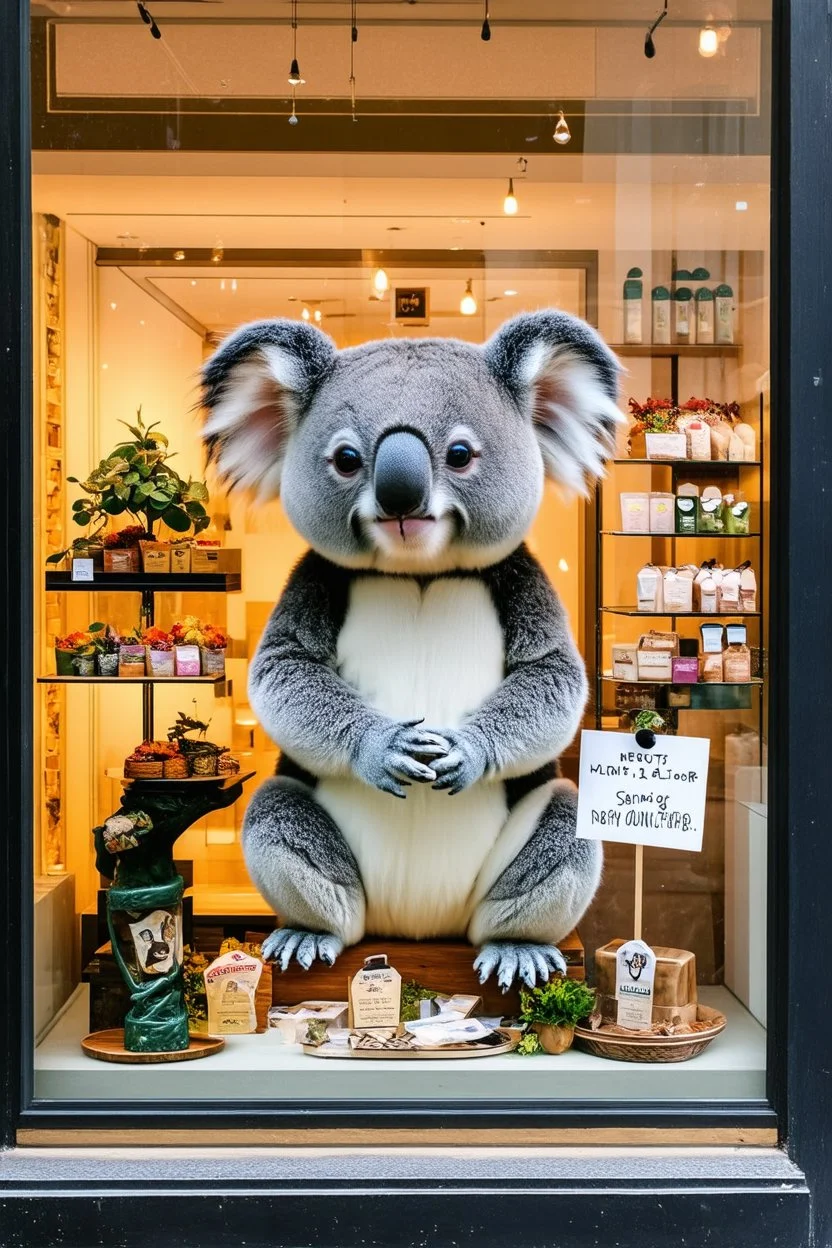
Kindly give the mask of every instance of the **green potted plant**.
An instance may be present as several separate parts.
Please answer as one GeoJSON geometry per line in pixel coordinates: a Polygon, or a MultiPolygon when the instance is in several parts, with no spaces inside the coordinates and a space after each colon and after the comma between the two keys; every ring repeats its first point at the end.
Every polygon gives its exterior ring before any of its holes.
{"type": "Polygon", "coordinates": [[[90,635],[95,654],[95,665],[96,675],[118,677],[120,640],[119,634],[111,625],[100,622],[95,622],[89,625],[88,631],[90,635]]]}
{"type": "Polygon", "coordinates": [[[556,976],[543,986],[521,991],[521,1008],[520,1019],[536,1034],[542,1048],[549,1054],[561,1054],[572,1046],[575,1025],[594,1011],[596,999],[595,990],[578,980],[571,980],[562,976],[556,976]]]}
{"type": "MultiPolygon", "coordinates": [[[[83,481],[75,477],[67,477],[68,482],[79,485],[86,496],[72,503],[72,520],[81,527],[92,527],[97,534],[111,518],[128,513],[140,522],[138,540],[153,538],[155,525],[163,524],[176,533],[200,532],[209,526],[210,520],[205,508],[209,495],[205,482],[182,478],[169,463],[174,454],[168,450],[168,438],[158,430],[158,422],[148,425],[143,422],[139,407],[135,424],[123,422],[133,436],[132,440],[120,442],[83,481]]],[[[60,563],[67,554],[66,550],[49,556],[47,563],[60,563]]]]}

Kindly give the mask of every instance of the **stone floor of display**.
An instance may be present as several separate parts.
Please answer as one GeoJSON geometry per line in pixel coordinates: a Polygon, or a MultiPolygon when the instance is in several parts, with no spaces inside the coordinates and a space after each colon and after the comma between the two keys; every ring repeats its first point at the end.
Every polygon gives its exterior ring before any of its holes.
{"type": "Polygon", "coordinates": [[[446,1099],[482,1098],[532,1100],[556,1098],[695,1099],[757,1099],[765,1096],[766,1031],[725,987],[699,987],[700,1001],[726,1014],[727,1028],[700,1057],[685,1063],[653,1065],[607,1061],[573,1049],[563,1055],[523,1058],[510,1054],[469,1061],[365,1061],[311,1058],[298,1048],[279,1045],[276,1033],[227,1038],[224,1050],[212,1058],[183,1063],[130,1066],[98,1062],[82,1054],[80,1041],[88,1033],[88,988],[80,985],[35,1052],[35,1096],[46,1099],[119,1100],[132,1098],[245,1099],[446,1099]]]}

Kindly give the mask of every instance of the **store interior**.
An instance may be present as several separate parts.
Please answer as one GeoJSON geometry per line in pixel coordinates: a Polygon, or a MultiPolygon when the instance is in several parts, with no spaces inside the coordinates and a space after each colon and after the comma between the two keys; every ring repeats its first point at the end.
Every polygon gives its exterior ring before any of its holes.
{"type": "MultiPolygon", "coordinates": [[[[657,56],[645,59],[642,45],[656,5],[607,2],[517,5],[508,21],[492,6],[492,40],[480,39],[481,4],[360,4],[353,105],[347,80],[348,5],[303,3],[297,35],[307,84],[285,88],[292,33],[290,4],[149,4],[163,37],[156,41],[128,3],[33,5],[33,174],[36,564],[35,979],[36,1094],[52,1099],[171,1096],[200,1098],[351,1097],[754,1099],[765,1090],[766,640],[769,407],[769,155],[765,137],[771,10],[763,3],[679,4],[655,35],[657,56]],[[636,574],[646,562],[751,563],[759,596],[745,623],[756,666],[744,687],[671,710],[670,731],[711,739],[711,761],[703,852],[645,850],[644,937],[650,943],[695,952],[700,999],[725,1013],[729,1024],[707,1052],[690,1063],[637,1066],[574,1052],[527,1062],[511,1054],[471,1063],[317,1063],[263,1035],[233,1037],[211,1061],[126,1067],[90,1061],[78,1043],[92,1027],[91,995],[105,1004],[119,977],[101,954],[103,890],[89,831],[119,806],[122,764],[143,738],[142,689],[53,682],[55,640],[102,620],[124,634],[139,623],[140,592],[63,592],[43,579],[48,557],[70,546],[77,487],[136,417],[160,423],[181,476],[207,482],[210,538],[241,552],[240,589],[230,593],[161,591],[154,598],[156,626],[194,616],[228,633],[225,683],[154,685],[153,736],[162,737],[180,712],[210,723],[210,739],[229,746],[250,778],[239,801],[194,823],[176,842],[175,859],[185,870],[192,939],[213,957],[224,937],[270,932],[275,919],[246,873],[240,834],[246,805],[257,785],[274,773],[278,753],[247,702],[247,670],[266,620],[304,546],[276,502],[263,505],[224,490],[204,460],[197,407],[200,366],[229,331],[250,320],[283,316],[316,324],[342,348],[385,337],[455,337],[480,344],[518,312],[556,306],[594,323],[624,365],[620,406],[652,396],[734,403],[757,437],[754,456],[695,478],[739,491],[752,510],[747,535],[689,540],[620,532],[619,493],[674,489],[686,471],[631,462],[624,428],[601,493],[584,500],[550,486],[528,541],[563,601],[591,678],[585,726],[628,731],[628,714],[615,699],[611,650],[671,621],[635,619],[636,574]],[[650,290],[698,267],[732,291],[732,343],[653,343],[650,290]],[[639,267],[644,288],[642,342],[625,342],[624,281],[639,267]],[[428,291],[425,325],[396,319],[396,291],[428,291]],[[715,55],[700,53],[701,27],[720,32],[715,55]],[[562,112],[571,135],[562,145],[552,130],[562,112]]],[[[578,931],[588,980],[598,946],[633,933],[633,848],[610,844],[601,886],[578,931]]],[[[683,611],[673,626],[682,637],[698,638],[701,619],[683,611]]],[[[577,774],[578,741],[562,760],[566,775],[577,774]]],[[[276,971],[272,1000],[285,1001],[276,971]]]]}

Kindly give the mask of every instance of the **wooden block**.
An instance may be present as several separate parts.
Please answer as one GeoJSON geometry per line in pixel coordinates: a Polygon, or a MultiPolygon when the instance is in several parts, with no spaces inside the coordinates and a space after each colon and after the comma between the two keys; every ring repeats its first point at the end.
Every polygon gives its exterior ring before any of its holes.
{"type": "MultiPolygon", "coordinates": [[[[652,946],[657,959],[654,987],[654,1007],[679,1007],[697,1002],[696,959],[692,952],[673,948],[652,946]]],[[[600,996],[615,996],[616,980],[616,955],[619,948],[627,942],[617,939],[596,950],[595,959],[596,975],[596,985],[600,996]]]]}
{"type": "MultiPolygon", "coordinates": [[[[503,995],[493,977],[483,986],[472,968],[477,951],[465,941],[411,941],[371,938],[345,949],[332,968],[317,962],[306,972],[294,963],[282,974],[276,967],[272,976],[274,1004],[294,1005],[304,1000],[344,1000],[345,985],[363,965],[364,959],[372,954],[386,953],[390,964],[401,974],[403,981],[414,980],[425,987],[448,994],[461,993],[482,997],[484,1015],[512,1015],[519,1009],[519,992],[514,989],[503,995]]],[[[568,978],[585,979],[584,950],[578,932],[572,932],[558,944],[568,964],[568,978]]]]}

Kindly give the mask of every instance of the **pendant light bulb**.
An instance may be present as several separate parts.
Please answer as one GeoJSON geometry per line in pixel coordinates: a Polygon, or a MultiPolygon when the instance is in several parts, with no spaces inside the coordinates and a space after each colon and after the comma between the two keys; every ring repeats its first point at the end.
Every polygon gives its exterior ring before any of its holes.
{"type": "Polygon", "coordinates": [[[460,311],[462,315],[470,316],[475,315],[478,309],[477,302],[472,289],[472,278],[467,280],[465,292],[460,303],[460,311]]]}
{"type": "Polygon", "coordinates": [[[710,26],[705,26],[700,30],[699,35],[698,50],[700,55],[705,58],[711,58],[719,51],[719,40],[717,30],[710,26]]]}
{"type": "Polygon", "coordinates": [[[297,0],[292,0],[291,24],[292,32],[292,57],[288,79],[289,84],[293,87],[305,84],[305,80],[300,73],[297,51],[298,7],[297,0]]]}
{"type": "Polygon", "coordinates": [[[563,110],[560,110],[558,119],[553,134],[554,141],[560,145],[565,145],[569,143],[571,139],[571,131],[565,118],[563,110]]]}
{"type": "Polygon", "coordinates": [[[305,79],[301,76],[297,58],[292,59],[288,81],[291,86],[305,85],[305,79]]]}
{"type": "Polygon", "coordinates": [[[320,324],[322,320],[322,313],[320,308],[316,308],[313,314],[313,318],[316,324],[320,324]]]}
{"type": "Polygon", "coordinates": [[[484,9],[484,18],[481,29],[481,41],[488,42],[491,38],[491,31],[489,17],[489,5],[488,0],[485,0],[484,9]]]}
{"type": "Polygon", "coordinates": [[[375,270],[373,278],[373,287],[376,295],[380,297],[388,291],[389,287],[389,279],[386,272],[382,267],[375,270]]]}
{"type": "Polygon", "coordinates": [[[509,179],[507,194],[504,199],[503,210],[506,215],[516,215],[519,206],[518,201],[515,195],[513,185],[513,179],[509,179]]]}
{"type": "Polygon", "coordinates": [[[311,314],[308,307],[304,306],[302,309],[301,314],[302,319],[306,322],[309,322],[311,318],[311,314]]]}

